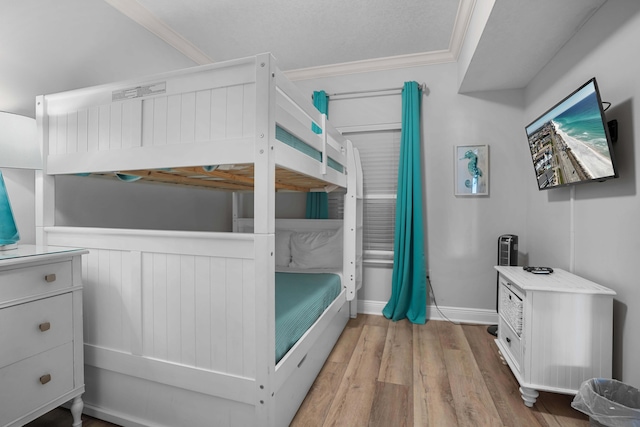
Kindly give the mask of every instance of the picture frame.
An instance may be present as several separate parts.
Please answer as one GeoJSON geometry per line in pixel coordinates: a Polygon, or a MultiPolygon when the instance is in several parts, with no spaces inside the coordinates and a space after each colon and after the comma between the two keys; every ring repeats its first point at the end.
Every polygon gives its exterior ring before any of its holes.
{"type": "Polygon", "coordinates": [[[454,183],[454,192],[455,196],[489,196],[489,145],[458,145],[454,147],[454,168],[455,172],[454,183]]]}

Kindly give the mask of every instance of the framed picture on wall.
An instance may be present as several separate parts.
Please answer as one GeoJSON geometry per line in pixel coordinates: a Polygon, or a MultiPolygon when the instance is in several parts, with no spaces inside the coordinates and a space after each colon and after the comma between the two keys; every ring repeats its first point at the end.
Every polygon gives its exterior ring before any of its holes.
{"type": "Polygon", "coordinates": [[[455,187],[454,191],[456,196],[487,196],[489,193],[489,145],[460,145],[455,147],[454,157],[455,171],[454,183],[455,187]]]}

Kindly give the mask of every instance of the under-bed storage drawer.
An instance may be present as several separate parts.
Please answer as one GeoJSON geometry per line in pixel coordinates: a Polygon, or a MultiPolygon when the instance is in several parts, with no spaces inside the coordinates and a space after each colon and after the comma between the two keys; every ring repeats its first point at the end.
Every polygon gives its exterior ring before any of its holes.
{"type": "Polygon", "coordinates": [[[72,286],[73,282],[72,277],[72,269],[70,261],[60,262],[7,270],[0,272],[0,304],[6,302],[17,299],[35,296],[49,292],[60,290],[72,286]]]}
{"type": "Polygon", "coordinates": [[[275,394],[276,406],[276,425],[289,425],[299,407],[323,366],[349,319],[348,303],[345,302],[342,306],[334,315],[333,319],[305,356],[298,360],[290,360],[298,365],[288,377],[282,386],[275,394]]]}
{"type": "Polygon", "coordinates": [[[4,426],[29,412],[69,392],[73,389],[73,346],[71,342],[47,351],[0,369],[0,399],[2,410],[0,410],[0,425],[4,426]]]}

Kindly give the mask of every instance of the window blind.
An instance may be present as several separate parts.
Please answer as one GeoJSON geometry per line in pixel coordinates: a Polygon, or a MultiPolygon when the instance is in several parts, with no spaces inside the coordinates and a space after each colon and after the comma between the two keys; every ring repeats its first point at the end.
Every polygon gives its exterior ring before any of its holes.
{"type": "MultiPolygon", "coordinates": [[[[364,196],[363,219],[363,247],[365,260],[393,260],[393,254],[398,164],[400,145],[400,129],[359,132],[345,134],[359,151],[363,170],[363,190],[364,196]]],[[[330,195],[330,216],[335,217],[341,217],[342,212],[343,194],[330,195]]]]}

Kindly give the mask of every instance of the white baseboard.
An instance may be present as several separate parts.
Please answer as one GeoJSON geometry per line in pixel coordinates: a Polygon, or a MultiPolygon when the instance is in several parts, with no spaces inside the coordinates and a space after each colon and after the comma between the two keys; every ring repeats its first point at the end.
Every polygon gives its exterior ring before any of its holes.
{"type": "MultiPolygon", "coordinates": [[[[497,312],[493,310],[452,307],[446,307],[431,305],[427,305],[427,320],[449,320],[456,323],[485,324],[490,325],[498,323],[498,316],[497,312]]],[[[384,301],[358,300],[358,312],[363,314],[382,315],[382,311],[386,304],[384,301]]]]}

